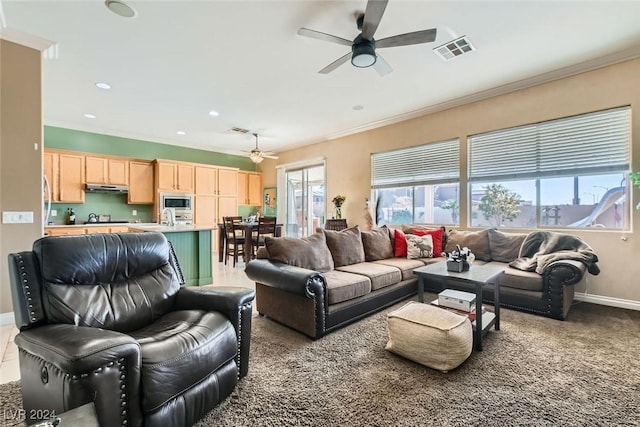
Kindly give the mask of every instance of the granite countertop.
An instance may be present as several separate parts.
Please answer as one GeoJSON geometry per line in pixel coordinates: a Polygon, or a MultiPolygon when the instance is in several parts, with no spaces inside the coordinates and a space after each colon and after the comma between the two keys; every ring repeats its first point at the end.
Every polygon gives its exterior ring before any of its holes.
{"type": "Polygon", "coordinates": [[[44,228],[70,228],[83,227],[81,228],[90,227],[127,227],[132,231],[140,231],[147,232],[151,231],[168,232],[184,232],[191,231],[214,230],[218,228],[214,225],[209,226],[197,225],[184,225],[168,226],[164,224],[150,223],[90,223],[88,224],[62,225],[48,225],[44,228]]]}

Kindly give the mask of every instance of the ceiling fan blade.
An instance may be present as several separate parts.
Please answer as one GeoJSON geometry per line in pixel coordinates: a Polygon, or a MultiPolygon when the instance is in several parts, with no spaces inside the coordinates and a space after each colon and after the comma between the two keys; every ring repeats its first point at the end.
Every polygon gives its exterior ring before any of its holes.
{"type": "Polygon", "coordinates": [[[340,37],[310,29],[304,28],[300,28],[297,33],[299,35],[312,38],[335,43],[348,46],[351,46],[353,42],[349,40],[340,37]]]}
{"type": "Polygon", "coordinates": [[[362,37],[370,41],[373,37],[381,20],[389,0],[369,0],[366,7],[364,17],[362,29],[362,37]]]}
{"type": "Polygon", "coordinates": [[[318,72],[318,73],[323,74],[327,74],[339,67],[341,65],[348,61],[352,54],[351,51],[343,56],[336,60],[319,71],[318,72]]]}
{"type": "Polygon", "coordinates": [[[274,159],[279,159],[279,157],[274,155],[268,155],[263,153],[262,156],[263,158],[274,159]]]}
{"type": "Polygon", "coordinates": [[[383,57],[376,53],[376,61],[373,65],[373,68],[377,71],[380,76],[384,76],[388,74],[393,71],[391,67],[386,61],[383,57]]]}
{"type": "Polygon", "coordinates": [[[376,41],[376,48],[382,48],[411,45],[432,42],[436,39],[437,29],[431,29],[402,34],[389,37],[376,41]]]}

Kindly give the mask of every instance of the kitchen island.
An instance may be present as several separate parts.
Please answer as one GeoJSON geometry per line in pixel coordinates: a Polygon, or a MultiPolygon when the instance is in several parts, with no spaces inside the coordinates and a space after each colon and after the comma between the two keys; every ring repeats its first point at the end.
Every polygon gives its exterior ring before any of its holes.
{"type": "Polygon", "coordinates": [[[158,224],[129,224],[129,230],[133,232],[139,231],[148,232],[162,232],[172,244],[182,270],[186,286],[193,286],[208,285],[213,283],[212,270],[212,230],[216,228],[212,226],[184,225],[169,226],[158,224]]]}
{"type": "Polygon", "coordinates": [[[45,234],[52,235],[90,234],[94,232],[162,232],[172,244],[182,270],[186,286],[197,286],[213,284],[212,269],[212,230],[216,230],[215,226],[182,225],[170,226],[154,223],[133,223],[123,224],[108,225],[104,224],[65,225],[50,225],[45,228],[45,234]]]}

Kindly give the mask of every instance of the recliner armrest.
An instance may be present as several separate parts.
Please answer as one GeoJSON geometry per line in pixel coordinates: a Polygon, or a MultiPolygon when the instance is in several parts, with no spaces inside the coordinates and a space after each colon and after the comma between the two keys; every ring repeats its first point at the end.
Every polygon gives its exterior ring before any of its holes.
{"type": "Polygon", "coordinates": [[[140,366],[140,346],[132,337],[119,332],[90,327],[85,327],[66,324],[53,324],[30,329],[22,332],[16,336],[15,343],[21,349],[46,360],[64,372],[71,374],[83,374],[99,368],[111,362],[124,357],[129,358],[134,357],[136,365],[140,366]]]}

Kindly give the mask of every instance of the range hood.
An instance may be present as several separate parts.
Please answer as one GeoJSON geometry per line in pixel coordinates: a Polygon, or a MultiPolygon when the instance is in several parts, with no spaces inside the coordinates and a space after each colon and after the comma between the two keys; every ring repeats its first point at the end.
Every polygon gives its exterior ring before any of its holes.
{"type": "Polygon", "coordinates": [[[98,184],[94,184],[86,183],[86,192],[97,193],[118,193],[123,194],[128,193],[128,187],[123,185],[112,185],[98,184]]]}

